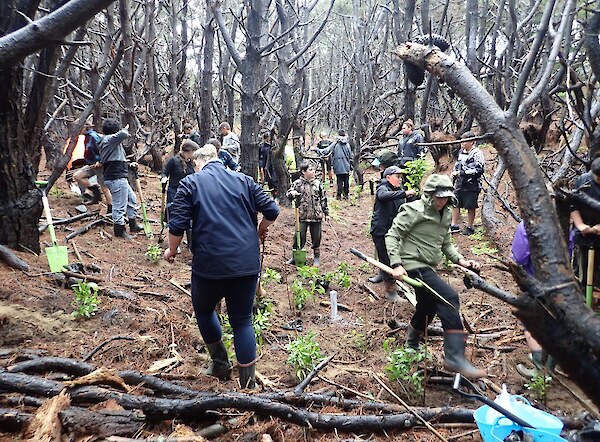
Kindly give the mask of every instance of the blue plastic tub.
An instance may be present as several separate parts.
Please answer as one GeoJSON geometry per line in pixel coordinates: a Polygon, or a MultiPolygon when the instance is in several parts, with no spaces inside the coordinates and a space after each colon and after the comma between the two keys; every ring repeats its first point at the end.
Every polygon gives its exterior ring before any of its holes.
{"type": "MultiPolygon", "coordinates": [[[[489,406],[485,405],[476,410],[473,415],[475,421],[478,427],[484,442],[492,442],[501,441],[510,433],[511,429],[521,428],[505,417],[497,417],[490,423],[487,418],[488,413],[491,409],[489,406]],[[498,428],[495,432],[500,438],[491,435],[493,427],[505,427],[509,430],[505,432],[498,428]],[[514,426],[516,428],[509,428],[514,426]]],[[[525,399],[518,397],[524,402],[520,402],[515,406],[519,408],[512,412],[541,432],[560,436],[564,424],[559,419],[552,415],[532,407],[525,399]]],[[[544,439],[545,434],[540,434],[539,441],[551,441],[552,439],[544,439]]],[[[559,437],[556,441],[564,440],[559,437]]]]}
{"type": "Polygon", "coordinates": [[[523,428],[509,420],[508,418],[498,418],[492,428],[487,439],[482,435],[484,442],[503,442],[506,437],[514,430],[518,431],[521,429],[527,434],[531,435],[534,442],[568,442],[559,435],[538,429],[528,428],[523,428]],[[500,421],[503,421],[508,424],[500,424],[500,421]]]}

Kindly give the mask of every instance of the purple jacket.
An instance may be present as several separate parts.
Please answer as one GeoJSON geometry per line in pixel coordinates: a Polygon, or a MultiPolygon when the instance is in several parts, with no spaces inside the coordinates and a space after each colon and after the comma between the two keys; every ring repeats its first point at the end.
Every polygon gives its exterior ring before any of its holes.
{"type": "MultiPolygon", "coordinates": [[[[528,274],[535,275],[530,253],[530,247],[523,221],[521,221],[517,226],[515,231],[511,249],[514,261],[523,267],[528,274]]],[[[574,236],[572,230],[569,235],[568,248],[569,246],[569,255],[572,255],[574,243],[574,236]]]]}

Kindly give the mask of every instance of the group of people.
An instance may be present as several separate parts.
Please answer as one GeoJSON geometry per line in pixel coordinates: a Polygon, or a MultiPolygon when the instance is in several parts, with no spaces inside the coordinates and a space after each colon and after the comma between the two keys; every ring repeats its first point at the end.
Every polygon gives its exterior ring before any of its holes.
{"type": "MultiPolygon", "coordinates": [[[[163,257],[171,262],[177,256],[184,232],[188,232],[188,243],[193,255],[192,268],[192,301],[199,329],[210,354],[211,362],[207,374],[227,379],[231,374],[232,367],[222,340],[222,330],[214,308],[224,297],[233,331],[241,387],[253,388],[255,380],[256,346],[252,324],[252,309],[260,270],[259,243],[265,239],[270,226],[280,214],[277,204],[254,179],[239,172],[239,140],[225,122],[220,127],[223,143],[213,137],[200,147],[191,126],[185,126],[181,150],[167,162],[162,176],[168,179],[167,204],[170,244],[163,257]]],[[[409,277],[426,283],[415,288],[417,304],[408,328],[406,346],[418,349],[429,325],[437,314],[441,320],[444,333],[444,364],[446,368],[472,378],[484,377],[485,371],[474,367],[465,356],[466,335],[459,312],[458,293],[436,273],[436,268],[445,257],[451,262],[478,271],[481,265],[460,255],[450,236],[459,231],[458,223],[461,207],[467,208],[467,223],[463,233],[472,234],[484,163],[482,152],[474,145],[474,135],[468,132],[463,135],[458,158],[451,175],[431,174],[425,182],[421,194],[403,187],[403,167],[422,153],[422,139],[415,135],[412,120],[403,125],[403,135],[395,160],[382,158],[382,176],[377,188],[371,223],[371,234],[380,261],[393,269],[370,278],[370,282],[384,282],[387,298],[394,303],[400,301],[395,281],[409,277]]],[[[295,202],[300,214],[300,237],[294,248],[303,248],[310,231],[315,265],[319,266],[322,223],[329,214],[323,179],[327,170],[324,161],[331,158],[331,168],[337,179],[336,197],[347,198],[349,191],[349,175],[352,169],[352,149],[344,131],[339,129],[337,139],[330,143],[325,134],[299,167],[300,177],[291,184],[286,196],[295,202]]],[[[116,120],[107,119],[103,123],[93,170],[103,178],[97,180],[110,191],[115,236],[125,237],[125,215],[133,232],[143,229],[136,222],[136,199],[128,181],[129,167],[122,144],[128,136],[127,126],[121,129],[116,120]]],[[[572,207],[572,217],[576,230],[576,244],[581,247],[595,247],[600,234],[600,216],[583,205],[572,207]]],[[[600,159],[593,161],[591,171],[577,181],[576,188],[596,199],[600,198],[600,159]]],[[[269,180],[267,145],[270,153],[269,137],[265,136],[259,154],[263,180],[269,180]]],[[[515,259],[526,266],[528,262],[515,254],[515,259]]]]}

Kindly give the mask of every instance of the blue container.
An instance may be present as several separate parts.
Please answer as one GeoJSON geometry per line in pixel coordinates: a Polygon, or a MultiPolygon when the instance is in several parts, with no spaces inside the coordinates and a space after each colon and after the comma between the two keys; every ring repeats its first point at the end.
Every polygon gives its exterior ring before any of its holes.
{"type": "MultiPolygon", "coordinates": [[[[563,423],[559,419],[552,415],[532,407],[524,398],[518,397],[521,401],[516,402],[512,405],[517,409],[510,410],[535,428],[530,432],[539,431],[541,433],[535,441],[551,441],[554,439],[543,439],[547,434],[559,436],[556,441],[564,440],[559,437],[563,427],[563,423]]],[[[489,421],[488,412],[492,409],[486,405],[479,408],[474,412],[473,416],[481,434],[484,442],[491,442],[502,441],[509,434],[512,429],[517,429],[521,428],[506,417],[496,417],[493,421],[489,421]],[[492,437],[492,428],[499,427],[494,431],[495,435],[492,437]]]]}
{"type": "Polygon", "coordinates": [[[508,418],[498,418],[492,427],[487,439],[482,435],[484,442],[503,442],[506,437],[513,431],[517,431],[522,429],[524,433],[529,434],[532,438],[533,442],[567,442],[565,439],[556,434],[537,429],[529,428],[523,428],[509,420],[508,418]],[[500,424],[501,421],[505,421],[506,424],[500,424]]]}

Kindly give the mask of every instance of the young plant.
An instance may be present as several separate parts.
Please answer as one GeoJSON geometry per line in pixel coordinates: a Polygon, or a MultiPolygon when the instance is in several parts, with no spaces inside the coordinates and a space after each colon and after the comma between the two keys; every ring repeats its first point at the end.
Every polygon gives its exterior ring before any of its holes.
{"type": "Polygon", "coordinates": [[[539,371],[537,374],[532,377],[530,382],[523,385],[535,395],[537,399],[541,401],[545,404],[547,396],[547,390],[551,384],[552,380],[552,376],[547,376],[543,371],[539,371]]]}
{"type": "Polygon", "coordinates": [[[50,189],[49,195],[55,198],[61,198],[64,194],[64,192],[59,188],[55,186],[50,189]]]}
{"type": "Polygon", "coordinates": [[[253,327],[256,338],[257,343],[260,347],[263,343],[263,332],[267,330],[271,326],[270,319],[273,309],[272,301],[268,298],[264,298],[257,302],[254,307],[253,318],[253,327]]]}
{"type": "Polygon", "coordinates": [[[424,153],[414,160],[409,161],[403,166],[404,174],[404,183],[406,188],[418,192],[420,189],[421,182],[428,168],[427,162],[426,162],[424,153]]]}
{"type": "Polygon", "coordinates": [[[354,329],[350,332],[349,336],[352,341],[353,347],[358,351],[365,353],[367,352],[367,341],[365,333],[360,332],[354,329]]]}
{"type": "Polygon", "coordinates": [[[267,286],[272,283],[277,283],[278,285],[281,281],[282,277],[280,273],[273,269],[266,267],[262,279],[263,283],[264,281],[265,286],[267,286]]]}
{"type": "Polygon", "coordinates": [[[155,263],[159,261],[163,253],[161,247],[157,245],[159,244],[150,244],[147,248],[145,255],[152,263],[155,263]]]}
{"type": "Polygon", "coordinates": [[[360,196],[363,189],[363,186],[359,185],[357,185],[352,188],[352,192],[350,196],[350,204],[355,206],[360,196]]]}
{"type": "Polygon", "coordinates": [[[98,306],[101,302],[98,296],[98,286],[96,283],[83,281],[72,286],[75,293],[75,298],[71,305],[76,309],[71,314],[74,319],[85,318],[90,318],[99,309],[98,306]]]}
{"type": "Polygon", "coordinates": [[[313,331],[309,331],[305,336],[300,336],[293,341],[287,344],[286,348],[289,353],[287,362],[291,365],[298,380],[302,380],[311,372],[313,368],[321,362],[324,358],[319,345],[316,339],[316,335],[313,331]]]}
{"type": "Polygon", "coordinates": [[[384,369],[390,381],[397,382],[402,387],[409,398],[414,402],[422,396],[424,388],[424,376],[422,372],[419,368],[419,364],[430,357],[423,346],[420,350],[416,350],[410,347],[402,346],[392,349],[394,339],[388,339],[383,342],[384,351],[387,355],[387,363],[384,369]]]}
{"type": "Polygon", "coordinates": [[[341,262],[335,270],[331,272],[326,273],[324,276],[325,281],[334,283],[335,284],[342,288],[349,288],[351,280],[350,279],[349,272],[351,271],[351,267],[345,262],[341,262]]]}
{"type": "Polygon", "coordinates": [[[234,335],[233,334],[233,329],[230,323],[228,315],[224,313],[219,314],[219,319],[221,324],[222,330],[222,340],[227,350],[229,358],[232,359],[234,355],[233,348],[234,335]]]}

